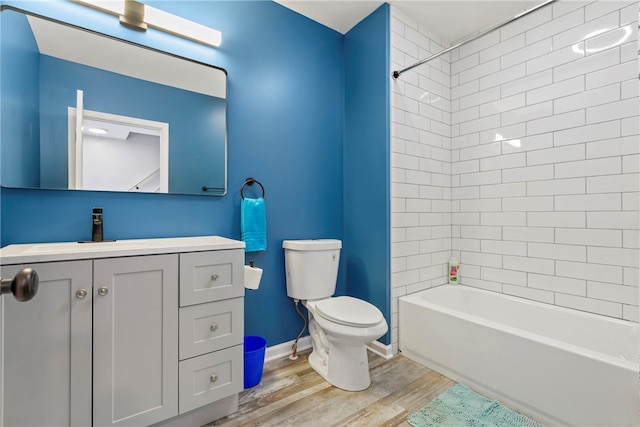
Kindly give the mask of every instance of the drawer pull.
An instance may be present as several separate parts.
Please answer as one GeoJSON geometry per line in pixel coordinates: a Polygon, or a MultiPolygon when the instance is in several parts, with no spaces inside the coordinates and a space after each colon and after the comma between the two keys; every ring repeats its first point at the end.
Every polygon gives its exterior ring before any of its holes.
{"type": "Polygon", "coordinates": [[[213,374],[212,374],[210,378],[210,382],[212,383],[216,382],[218,378],[217,375],[213,374]]]}
{"type": "Polygon", "coordinates": [[[87,291],[85,289],[81,289],[76,292],[76,296],[78,299],[82,299],[83,298],[87,295],[87,291]]]}
{"type": "Polygon", "coordinates": [[[216,324],[211,324],[210,326],[210,330],[212,331],[216,331],[218,329],[218,325],[216,324]]]}
{"type": "Polygon", "coordinates": [[[104,296],[108,294],[108,288],[107,288],[103,286],[98,289],[98,293],[100,296],[104,296]]]}
{"type": "Polygon", "coordinates": [[[217,274],[213,274],[212,276],[211,274],[211,279],[212,281],[216,281],[219,277],[219,275],[217,274]]]}

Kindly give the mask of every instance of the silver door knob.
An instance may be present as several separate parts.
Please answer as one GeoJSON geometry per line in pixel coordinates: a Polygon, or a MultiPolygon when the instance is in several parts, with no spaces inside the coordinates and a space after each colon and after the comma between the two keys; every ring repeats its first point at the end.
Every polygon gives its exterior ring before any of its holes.
{"type": "Polygon", "coordinates": [[[98,293],[100,296],[104,296],[107,295],[109,289],[103,286],[98,289],[98,293]]]}
{"type": "Polygon", "coordinates": [[[212,331],[216,331],[218,329],[218,325],[216,324],[211,324],[210,326],[210,330],[212,331]]]}
{"type": "Polygon", "coordinates": [[[83,298],[87,295],[87,291],[85,289],[81,289],[76,292],[76,296],[78,299],[82,299],[83,298]]]}
{"type": "Polygon", "coordinates": [[[219,275],[217,274],[213,274],[212,276],[211,274],[211,279],[212,281],[216,281],[219,277],[219,275]]]}
{"type": "Polygon", "coordinates": [[[210,378],[210,382],[214,383],[215,382],[216,382],[218,378],[217,376],[218,375],[212,374],[210,378]]]}
{"type": "Polygon", "coordinates": [[[0,279],[0,294],[11,293],[13,294],[16,300],[23,302],[28,301],[36,295],[38,289],[39,281],[37,273],[31,268],[24,268],[18,272],[13,279],[0,279]]]}

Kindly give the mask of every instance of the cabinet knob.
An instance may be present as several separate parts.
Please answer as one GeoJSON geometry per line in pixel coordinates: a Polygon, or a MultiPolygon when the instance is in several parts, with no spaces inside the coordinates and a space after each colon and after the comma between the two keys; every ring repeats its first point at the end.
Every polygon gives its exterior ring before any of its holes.
{"type": "Polygon", "coordinates": [[[217,375],[213,374],[212,374],[210,378],[210,382],[212,383],[216,382],[218,378],[217,375]]]}
{"type": "Polygon", "coordinates": [[[216,324],[211,324],[210,326],[210,330],[212,331],[216,331],[218,329],[218,325],[216,324]]]}
{"type": "Polygon", "coordinates": [[[81,289],[76,292],[76,296],[78,299],[82,299],[83,298],[87,295],[87,291],[85,289],[81,289]]]}
{"type": "Polygon", "coordinates": [[[104,296],[108,294],[108,288],[103,286],[98,289],[98,293],[100,296],[104,296]]]}
{"type": "Polygon", "coordinates": [[[216,281],[219,277],[219,275],[217,274],[213,274],[212,276],[211,274],[211,279],[212,281],[216,281]]]}
{"type": "Polygon", "coordinates": [[[39,281],[37,273],[31,268],[24,268],[18,272],[13,279],[0,279],[0,294],[12,293],[17,301],[27,301],[34,297],[38,289],[39,281]]]}

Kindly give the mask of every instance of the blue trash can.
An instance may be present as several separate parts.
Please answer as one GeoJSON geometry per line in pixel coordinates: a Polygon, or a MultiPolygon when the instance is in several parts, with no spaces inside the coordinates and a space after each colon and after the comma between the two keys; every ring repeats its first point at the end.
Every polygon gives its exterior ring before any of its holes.
{"type": "Polygon", "coordinates": [[[261,380],[264,364],[265,353],[267,342],[265,338],[258,336],[244,336],[244,388],[247,389],[258,385],[261,380]]]}

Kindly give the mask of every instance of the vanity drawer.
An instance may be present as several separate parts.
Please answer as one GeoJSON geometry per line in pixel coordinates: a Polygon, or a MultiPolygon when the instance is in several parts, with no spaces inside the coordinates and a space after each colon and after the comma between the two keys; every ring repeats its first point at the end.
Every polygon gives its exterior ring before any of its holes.
{"type": "Polygon", "coordinates": [[[180,339],[179,358],[181,360],[240,344],[243,342],[244,319],[244,306],[242,298],[231,299],[181,308],[179,314],[179,335],[180,339]]]}
{"type": "Polygon", "coordinates": [[[186,253],[180,255],[180,303],[181,307],[207,302],[244,296],[244,250],[240,249],[230,250],[186,253]]]}
{"type": "Polygon", "coordinates": [[[216,401],[242,391],[244,386],[243,377],[243,344],[233,347],[179,362],[179,413],[184,413],[191,410],[216,401]]]}

